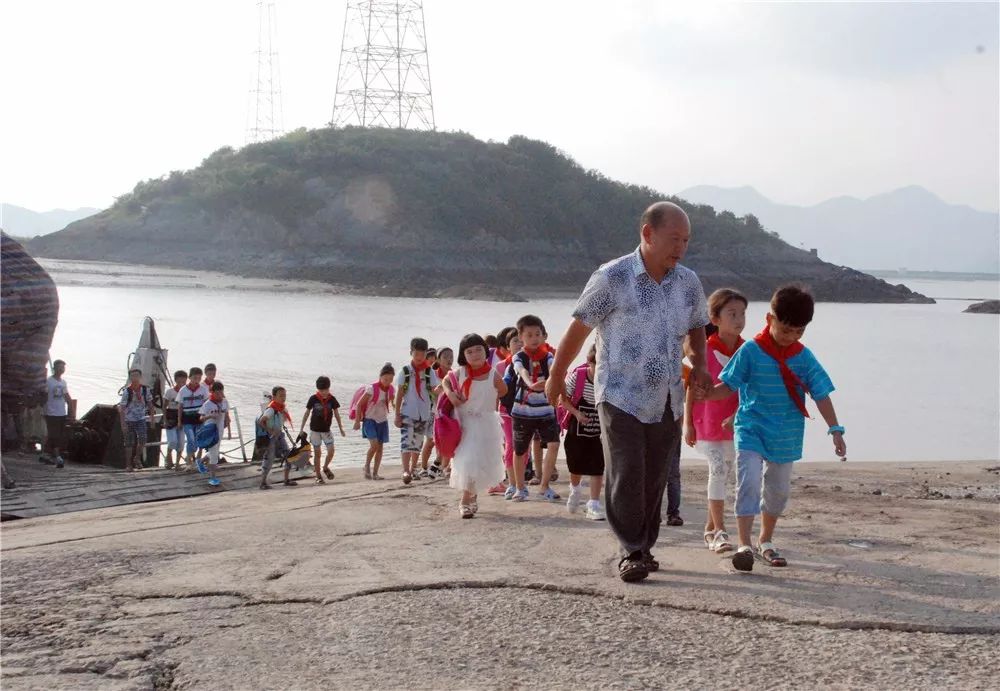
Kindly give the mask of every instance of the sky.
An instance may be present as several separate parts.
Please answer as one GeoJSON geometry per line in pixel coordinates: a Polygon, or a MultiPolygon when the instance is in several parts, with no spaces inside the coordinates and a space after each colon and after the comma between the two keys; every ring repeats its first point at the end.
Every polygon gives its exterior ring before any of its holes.
{"type": "MultiPolygon", "coordinates": [[[[1000,67],[998,48],[999,3],[793,4],[570,0],[479,2],[468,0],[424,0],[437,129],[458,130],[501,142],[517,133],[549,142],[582,164],[612,178],[672,193],[694,185],[753,186],[776,202],[809,205],[840,195],[867,197],[911,184],[924,186],[948,202],[996,212],[1000,204],[1000,67]]],[[[257,37],[256,0],[67,0],[0,3],[0,64],[4,65],[0,114],[0,200],[38,210],[107,206],[141,180],[195,167],[216,148],[245,144],[257,37]]],[[[331,118],[344,17],[344,0],[276,0],[284,129],[323,127],[331,118]]]]}

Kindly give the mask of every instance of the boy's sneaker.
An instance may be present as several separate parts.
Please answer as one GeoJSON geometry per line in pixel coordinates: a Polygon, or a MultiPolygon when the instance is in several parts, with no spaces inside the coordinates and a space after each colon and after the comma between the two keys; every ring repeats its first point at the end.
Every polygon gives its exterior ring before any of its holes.
{"type": "Polygon", "coordinates": [[[427,470],[427,476],[431,479],[436,479],[440,476],[442,471],[440,467],[441,466],[433,465],[427,470]]]}
{"type": "Polygon", "coordinates": [[[426,479],[430,477],[430,475],[428,469],[424,468],[420,470],[419,477],[421,479],[426,479]]]}
{"type": "Polygon", "coordinates": [[[488,489],[487,494],[493,496],[505,495],[508,489],[505,483],[502,481],[497,484],[493,486],[488,489]]]}
{"type": "Polygon", "coordinates": [[[517,492],[516,486],[512,485],[507,487],[504,493],[504,500],[512,500],[517,492]]]}
{"type": "Polygon", "coordinates": [[[550,501],[552,502],[557,501],[561,499],[560,495],[551,488],[547,488],[541,495],[541,498],[546,501],[550,501]]]}
{"type": "Polygon", "coordinates": [[[526,487],[519,490],[517,490],[513,496],[513,501],[519,502],[523,502],[527,500],[529,496],[529,492],[526,487]]]}
{"type": "Polygon", "coordinates": [[[569,495],[567,501],[567,510],[571,513],[576,513],[578,510],[581,503],[583,503],[583,496],[579,486],[571,486],[569,495]]]}
{"type": "Polygon", "coordinates": [[[211,486],[216,487],[221,485],[221,480],[218,478],[210,478],[207,483],[211,486]]]}
{"type": "Polygon", "coordinates": [[[200,458],[196,460],[196,466],[199,473],[204,474],[208,472],[202,460],[200,458]]]}
{"type": "Polygon", "coordinates": [[[55,460],[55,467],[60,469],[64,467],[64,460],[61,456],[57,456],[55,460]]]}
{"type": "Polygon", "coordinates": [[[600,501],[592,500],[586,504],[586,512],[585,514],[587,518],[596,521],[601,521],[606,519],[605,513],[599,502],[600,501]]]}

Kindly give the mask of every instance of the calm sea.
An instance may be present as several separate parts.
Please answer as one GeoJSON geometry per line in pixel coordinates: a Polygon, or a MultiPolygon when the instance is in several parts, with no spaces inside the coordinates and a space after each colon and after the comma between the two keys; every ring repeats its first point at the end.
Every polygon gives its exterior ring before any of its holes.
{"type": "MultiPolygon", "coordinates": [[[[373,381],[383,363],[406,364],[409,338],[423,335],[435,346],[455,345],[467,332],[494,333],[529,311],[543,317],[554,345],[568,322],[573,300],[537,300],[526,304],[340,296],[313,284],[275,283],[143,267],[42,260],[59,285],[61,311],[51,356],[68,361],[66,379],[83,412],[98,402],[113,402],[124,381],[127,358],[136,345],[143,317],[153,316],[171,370],[216,362],[229,398],[241,413],[245,429],[251,428],[263,392],[278,384],[287,387],[297,425],[319,374],[329,375],[345,412],[355,387],[373,381]]],[[[972,300],[1000,297],[997,283],[985,281],[918,281],[906,282],[911,288],[942,300],[934,305],[866,305],[821,303],[804,339],[828,369],[838,389],[833,398],[847,433],[850,460],[997,460],[998,455],[1000,317],[961,313],[972,300]]],[[[832,447],[820,418],[806,424],[805,460],[833,460],[832,447]]],[[[767,306],[754,302],[748,312],[747,338],[759,331],[767,306]]],[[[354,458],[366,444],[350,430],[340,449],[354,458]]]]}

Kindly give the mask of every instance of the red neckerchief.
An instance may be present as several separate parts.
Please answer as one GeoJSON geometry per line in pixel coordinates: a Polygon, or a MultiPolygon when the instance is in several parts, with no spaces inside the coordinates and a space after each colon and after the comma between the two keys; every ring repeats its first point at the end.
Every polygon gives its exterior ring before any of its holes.
{"type": "Polygon", "coordinates": [[[186,385],[189,390],[193,392],[197,391],[200,387],[202,385],[198,384],[195,384],[189,383],[186,385]]]}
{"type": "Polygon", "coordinates": [[[175,385],[173,388],[175,392],[179,392],[184,385],[175,385]]]}
{"type": "Polygon", "coordinates": [[[506,347],[498,346],[495,351],[497,356],[500,360],[504,360],[508,359],[511,355],[510,351],[506,347]]]}
{"type": "Polygon", "coordinates": [[[426,360],[419,364],[419,365],[411,361],[411,366],[413,369],[415,381],[415,386],[416,392],[419,398],[423,399],[423,395],[421,393],[421,376],[422,372],[430,367],[430,365],[426,360]]]}
{"type": "Polygon", "coordinates": [[[285,404],[279,402],[273,399],[269,404],[269,408],[273,409],[276,413],[280,413],[286,419],[291,423],[291,418],[289,414],[285,409],[285,404]]]}
{"type": "Polygon", "coordinates": [[[315,395],[320,402],[323,408],[323,414],[324,420],[329,420],[332,416],[332,406],[328,407],[325,403],[332,398],[332,394],[328,392],[324,394],[318,390],[315,395]]]}
{"type": "Polygon", "coordinates": [[[211,392],[210,395],[210,400],[217,404],[219,404],[224,400],[224,396],[221,394],[217,395],[218,392],[211,392]]]}
{"type": "Polygon", "coordinates": [[[214,378],[209,379],[207,376],[203,381],[204,384],[210,389],[215,380],[214,378]]]}
{"type": "Polygon", "coordinates": [[[715,333],[708,337],[707,342],[708,345],[727,357],[731,358],[739,348],[743,345],[744,341],[742,337],[738,336],[736,344],[731,350],[719,336],[715,333]]]}
{"type": "MultiPolygon", "coordinates": [[[[533,383],[537,382],[536,364],[546,360],[549,355],[554,355],[555,351],[547,343],[543,343],[535,352],[531,352],[526,349],[522,350],[528,355],[531,366],[531,374],[533,383]]],[[[538,364],[538,371],[541,371],[541,365],[538,364]]]]}
{"type": "Polygon", "coordinates": [[[788,393],[793,402],[805,418],[809,417],[802,394],[798,391],[800,387],[804,392],[807,388],[798,377],[787,365],[787,360],[803,351],[804,347],[800,342],[796,342],[786,347],[779,347],[771,335],[769,326],[765,325],[763,331],[754,338],[755,343],[768,355],[778,362],[782,378],[788,393]]]}
{"type": "Polygon", "coordinates": [[[465,380],[462,384],[462,392],[464,397],[468,400],[473,379],[477,377],[482,376],[492,371],[492,366],[486,361],[481,368],[474,369],[469,365],[465,366],[467,376],[465,380]]]}

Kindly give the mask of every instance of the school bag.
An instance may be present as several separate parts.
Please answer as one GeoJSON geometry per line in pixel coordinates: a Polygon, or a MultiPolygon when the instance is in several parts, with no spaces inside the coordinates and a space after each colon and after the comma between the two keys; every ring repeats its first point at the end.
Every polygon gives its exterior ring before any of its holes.
{"type": "MultiPolygon", "coordinates": [[[[404,376],[403,383],[401,387],[403,397],[405,398],[408,391],[410,382],[413,372],[409,365],[404,365],[402,371],[404,376]]],[[[427,367],[424,371],[424,379],[425,389],[427,392],[431,392],[433,387],[431,385],[431,367],[427,367]]]]}
{"type": "MultiPolygon", "coordinates": [[[[446,395],[441,394],[438,399],[433,431],[435,445],[442,458],[452,458],[461,440],[462,434],[461,425],[457,417],[454,406],[446,395]]],[[[460,390],[460,385],[455,372],[450,372],[448,376],[453,392],[460,390]]]]}
{"type": "MultiPolygon", "coordinates": [[[[364,419],[364,414],[366,409],[374,404],[378,401],[379,393],[381,389],[379,381],[369,385],[364,385],[358,388],[353,394],[349,410],[349,420],[364,419]],[[364,410],[358,411],[358,404],[364,395],[371,389],[371,397],[364,410]]],[[[394,396],[394,387],[390,385],[389,389],[386,393],[387,397],[387,402],[392,400],[394,396]]]]}
{"type": "MultiPolygon", "coordinates": [[[[577,407],[583,396],[584,388],[586,382],[588,366],[585,364],[578,366],[574,371],[576,376],[572,401],[572,406],[577,407]]],[[[572,416],[566,407],[559,405],[557,409],[557,420],[559,424],[560,430],[564,432],[568,430],[572,416]]]]}
{"type": "Polygon", "coordinates": [[[517,378],[514,372],[512,363],[507,366],[504,372],[503,379],[507,389],[504,395],[500,397],[498,403],[507,414],[509,414],[513,406],[517,392],[517,378]]]}

